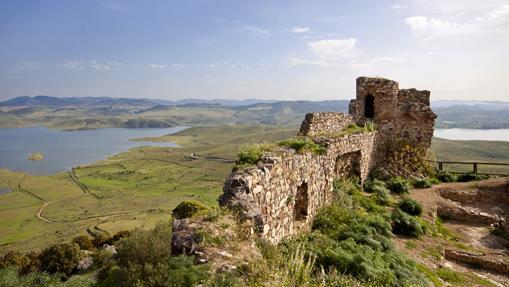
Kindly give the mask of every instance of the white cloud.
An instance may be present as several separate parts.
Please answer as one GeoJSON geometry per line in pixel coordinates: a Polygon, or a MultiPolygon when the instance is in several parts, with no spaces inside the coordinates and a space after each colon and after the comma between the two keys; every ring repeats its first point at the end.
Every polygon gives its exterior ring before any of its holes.
{"type": "Polygon", "coordinates": [[[393,5],[392,8],[395,9],[406,9],[407,7],[407,6],[396,4],[397,5],[393,5]]]}
{"type": "Polygon", "coordinates": [[[417,30],[423,30],[429,28],[438,28],[436,29],[458,26],[458,24],[453,22],[445,21],[437,19],[432,18],[428,18],[424,16],[415,16],[413,17],[409,17],[405,19],[406,24],[410,26],[412,29],[417,30]]]}
{"type": "Polygon", "coordinates": [[[308,43],[308,46],[311,52],[318,60],[326,62],[338,62],[340,61],[354,58],[360,54],[356,47],[357,40],[353,38],[349,38],[347,39],[335,39],[321,40],[308,43]]]}
{"type": "Polygon", "coordinates": [[[222,24],[226,21],[224,19],[216,17],[213,17],[212,20],[213,21],[219,24],[222,24]]]}
{"type": "Polygon", "coordinates": [[[293,27],[291,30],[292,33],[306,33],[310,31],[311,30],[310,27],[293,27]]]}
{"type": "Polygon", "coordinates": [[[505,32],[509,32],[509,4],[493,7],[482,12],[470,13],[459,11],[447,11],[450,13],[445,15],[442,14],[440,18],[424,16],[414,16],[406,18],[405,22],[411,29],[415,35],[426,40],[442,36],[479,34],[482,35],[505,32]]]}
{"type": "Polygon", "coordinates": [[[308,49],[311,55],[312,56],[307,58],[291,57],[288,60],[289,65],[292,66],[307,64],[308,65],[314,65],[324,67],[337,66],[349,63],[354,59],[358,57],[361,53],[356,47],[357,40],[353,38],[349,38],[345,39],[334,39],[320,40],[307,43],[308,49]]]}
{"type": "Polygon", "coordinates": [[[150,64],[147,66],[151,69],[158,70],[179,70],[185,67],[181,64],[169,64],[171,65],[165,64],[150,64]]]}
{"type": "Polygon", "coordinates": [[[496,19],[509,16],[509,5],[503,5],[493,10],[488,13],[488,17],[491,19],[496,19]]]}
{"type": "Polygon", "coordinates": [[[245,32],[253,35],[264,36],[270,36],[271,34],[270,30],[261,28],[254,26],[250,25],[246,25],[239,28],[234,30],[234,31],[239,32],[245,32]]]}

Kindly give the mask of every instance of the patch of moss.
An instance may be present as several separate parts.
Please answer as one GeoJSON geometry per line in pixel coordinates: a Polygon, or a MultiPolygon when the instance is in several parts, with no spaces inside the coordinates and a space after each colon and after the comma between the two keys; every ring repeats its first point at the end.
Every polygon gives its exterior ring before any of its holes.
{"type": "Polygon", "coordinates": [[[200,203],[195,201],[182,201],[178,206],[173,209],[172,214],[174,218],[179,219],[188,218],[192,217],[197,214],[201,211],[203,211],[207,209],[207,207],[200,203]]]}

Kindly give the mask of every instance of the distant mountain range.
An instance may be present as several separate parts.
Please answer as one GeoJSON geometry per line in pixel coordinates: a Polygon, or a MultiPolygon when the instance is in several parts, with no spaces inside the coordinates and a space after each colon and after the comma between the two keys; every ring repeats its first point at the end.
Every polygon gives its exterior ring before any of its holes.
{"type": "MultiPolygon", "coordinates": [[[[0,106],[7,107],[49,107],[53,108],[60,107],[106,107],[110,106],[151,107],[158,105],[179,105],[202,104],[230,106],[245,106],[262,103],[291,102],[293,101],[250,99],[239,100],[223,99],[214,99],[210,100],[202,99],[187,99],[175,100],[153,99],[131,98],[95,97],[56,97],[41,95],[31,97],[27,96],[17,97],[1,102],[0,106]]],[[[454,106],[467,106],[491,110],[509,109],[509,102],[497,101],[482,101],[478,100],[472,101],[463,101],[440,100],[431,102],[432,108],[442,108],[454,106]]],[[[348,100],[331,100],[329,101],[312,101],[318,103],[327,103],[344,102],[348,103],[348,100]]]]}
{"type": "Polygon", "coordinates": [[[243,106],[261,103],[269,103],[278,102],[275,100],[268,100],[250,99],[240,100],[218,99],[209,100],[195,99],[170,100],[152,99],[130,98],[95,97],[55,97],[40,95],[32,97],[26,96],[13,98],[2,102],[0,102],[0,106],[7,107],[49,107],[53,108],[62,107],[96,107],[115,106],[148,107],[158,105],[177,105],[200,104],[212,104],[228,106],[243,106]]]}
{"type": "MultiPolygon", "coordinates": [[[[110,127],[156,127],[180,125],[203,125],[240,123],[245,124],[269,124],[291,126],[298,126],[306,113],[331,111],[336,112],[347,112],[349,100],[311,101],[285,101],[250,99],[244,100],[217,99],[213,100],[192,99],[174,100],[97,97],[76,97],[62,98],[46,96],[36,96],[34,97],[18,97],[0,103],[0,127],[6,127],[32,125],[42,122],[55,127],[72,129],[110,127]]],[[[509,102],[479,101],[432,101],[432,108],[438,116],[436,126],[442,128],[509,128],[509,102]]]]}

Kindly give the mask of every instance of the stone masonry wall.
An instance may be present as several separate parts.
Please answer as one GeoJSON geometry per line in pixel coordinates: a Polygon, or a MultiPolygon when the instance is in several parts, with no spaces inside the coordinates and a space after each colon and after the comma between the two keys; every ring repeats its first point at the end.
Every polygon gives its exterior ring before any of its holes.
{"type": "Polygon", "coordinates": [[[335,112],[323,112],[321,113],[310,113],[306,114],[305,118],[300,127],[299,135],[313,136],[323,134],[331,133],[343,130],[344,128],[353,123],[353,117],[347,114],[335,112]]]}
{"type": "Polygon", "coordinates": [[[258,232],[261,237],[273,243],[277,243],[284,238],[309,229],[318,209],[331,201],[333,194],[333,179],[353,175],[365,179],[368,175],[373,163],[373,154],[376,132],[353,134],[340,137],[320,138],[315,139],[327,147],[327,153],[323,155],[317,155],[309,152],[297,155],[292,149],[284,149],[264,156],[257,166],[233,172],[225,183],[223,195],[219,199],[220,204],[240,211],[244,217],[252,221],[254,231],[258,232]]]}
{"type": "Polygon", "coordinates": [[[223,193],[218,200],[220,204],[239,211],[244,219],[251,220],[253,231],[271,242],[276,243],[303,230],[309,229],[318,209],[329,203],[333,196],[333,182],[336,178],[357,176],[362,180],[367,178],[372,169],[387,165],[386,155],[399,147],[395,143],[402,141],[413,146],[429,148],[433,134],[434,121],[436,116],[431,109],[429,102],[430,92],[413,89],[400,90],[397,82],[388,79],[360,77],[357,81],[357,98],[351,101],[349,108],[349,115],[340,113],[313,113],[307,114],[300,128],[299,135],[311,137],[315,142],[327,147],[326,155],[318,155],[310,153],[297,154],[291,148],[265,154],[256,166],[234,171],[229,177],[224,186],[223,193]],[[352,123],[362,125],[369,121],[376,125],[376,131],[339,136],[339,132],[352,123]]]}

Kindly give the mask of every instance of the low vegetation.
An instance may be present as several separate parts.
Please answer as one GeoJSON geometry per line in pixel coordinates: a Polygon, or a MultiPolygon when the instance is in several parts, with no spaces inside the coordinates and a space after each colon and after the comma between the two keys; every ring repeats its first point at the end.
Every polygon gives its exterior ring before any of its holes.
{"type": "Polygon", "coordinates": [[[177,219],[189,218],[193,216],[202,211],[206,211],[207,207],[200,203],[195,201],[182,201],[172,212],[172,216],[177,219]]]}
{"type": "Polygon", "coordinates": [[[307,137],[297,137],[278,142],[278,145],[281,146],[293,149],[298,153],[311,152],[315,154],[321,155],[326,153],[326,148],[316,143],[311,139],[307,137]]]}
{"type": "Polygon", "coordinates": [[[407,194],[412,188],[413,187],[410,181],[404,178],[404,177],[399,176],[397,177],[391,178],[387,183],[387,185],[388,189],[397,194],[407,194]]]}
{"type": "Polygon", "coordinates": [[[412,199],[408,198],[404,198],[399,202],[398,207],[398,208],[407,213],[414,216],[420,216],[422,213],[422,205],[416,201],[412,199]]]}

